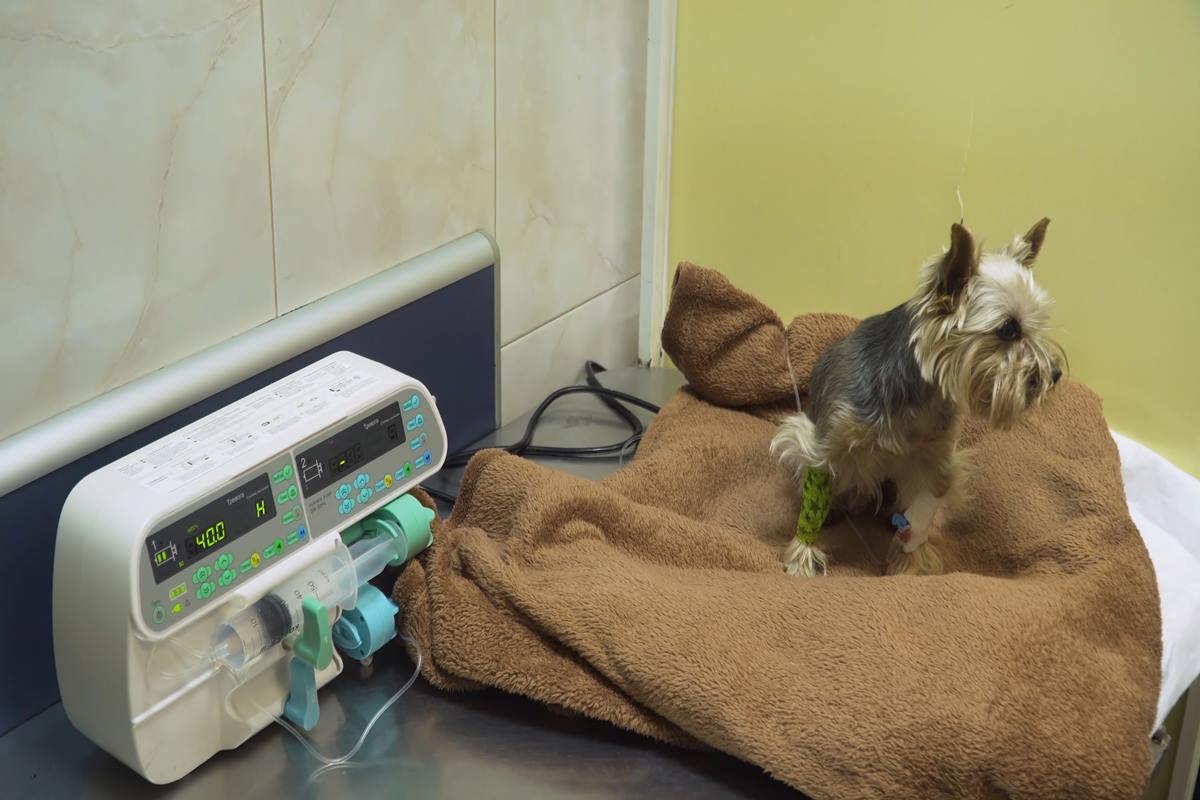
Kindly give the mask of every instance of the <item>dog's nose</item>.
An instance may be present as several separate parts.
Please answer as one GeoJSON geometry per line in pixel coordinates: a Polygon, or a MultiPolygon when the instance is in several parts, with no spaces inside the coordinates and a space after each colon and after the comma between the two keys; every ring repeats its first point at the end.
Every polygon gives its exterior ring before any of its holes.
{"type": "Polygon", "coordinates": [[[1062,371],[1059,367],[1054,367],[1051,373],[1052,383],[1057,384],[1062,376],[1062,371]]]}

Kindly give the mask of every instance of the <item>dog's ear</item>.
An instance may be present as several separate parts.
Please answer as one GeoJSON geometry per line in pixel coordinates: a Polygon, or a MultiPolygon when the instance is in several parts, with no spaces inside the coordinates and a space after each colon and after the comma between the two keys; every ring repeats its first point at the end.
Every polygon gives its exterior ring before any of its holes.
{"type": "Polygon", "coordinates": [[[1029,231],[1022,236],[1016,238],[1008,249],[1009,254],[1026,268],[1032,268],[1038,254],[1044,242],[1046,230],[1050,222],[1049,218],[1043,218],[1031,227],[1029,231]]]}
{"type": "Polygon", "coordinates": [[[951,243],[938,268],[938,290],[941,295],[956,300],[967,284],[970,278],[975,275],[978,269],[978,253],[973,238],[967,229],[957,222],[951,226],[951,243]]]}

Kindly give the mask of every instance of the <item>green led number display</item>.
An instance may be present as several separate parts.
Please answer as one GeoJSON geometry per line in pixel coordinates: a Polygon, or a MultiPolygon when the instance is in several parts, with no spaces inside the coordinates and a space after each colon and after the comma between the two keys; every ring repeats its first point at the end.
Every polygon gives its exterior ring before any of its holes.
{"type": "Polygon", "coordinates": [[[190,556],[194,556],[222,542],[226,536],[225,525],[224,521],[217,521],[214,525],[207,527],[204,532],[195,534],[193,538],[187,541],[187,548],[190,556]]]}

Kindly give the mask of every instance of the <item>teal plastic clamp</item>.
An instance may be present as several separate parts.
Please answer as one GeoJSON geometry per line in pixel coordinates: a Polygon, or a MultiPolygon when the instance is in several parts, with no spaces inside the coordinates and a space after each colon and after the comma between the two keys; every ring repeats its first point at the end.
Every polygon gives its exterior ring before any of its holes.
{"type": "Polygon", "coordinates": [[[316,671],[327,668],[332,660],[333,650],[328,608],[314,597],[309,596],[302,601],[302,630],[293,645],[293,656],[289,664],[290,676],[290,692],[284,708],[284,717],[306,730],[312,730],[319,718],[319,707],[316,688],[316,671]]]}
{"type": "Polygon", "coordinates": [[[338,648],[355,660],[362,661],[371,656],[396,636],[395,616],[399,608],[383,592],[368,583],[360,586],[356,607],[343,613],[333,629],[333,639],[338,648]]]}
{"type": "Polygon", "coordinates": [[[332,659],[331,629],[328,608],[315,597],[309,596],[302,599],[302,625],[300,633],[293,645],[293,651],[297,657],[317,670],[321,670],[327,667],[332,659]]]}
{"type": "Polygon", "coordinates": [[[305,730],[311,730],[316,724],[319,718],[319,708],[316,685],[316,671],[300,658],[293,657],[290,662],[290,677],[291,685],[290,692],[284,707],[284,717],[305,730]]]}

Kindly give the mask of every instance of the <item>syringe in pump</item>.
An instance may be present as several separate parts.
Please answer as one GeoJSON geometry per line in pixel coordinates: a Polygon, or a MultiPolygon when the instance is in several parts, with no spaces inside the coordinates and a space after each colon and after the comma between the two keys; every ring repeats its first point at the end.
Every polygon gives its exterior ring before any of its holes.
{"type": "Polygon", "coordinates": [[[348,546],[339,538],[333,553],[283,584],[256,602],[225,620],[215,631],[213,659],[235,669],[240,669],[265,651],[300,631],[303,619],[302,609],[305,598],[312,597],[328,608],[344,612],[355,608],[360,586],[377,576],[390,564],[399,565],[429,544],[428,519],[421,525],[402,526],[394,519],[382,515],[354,526],[343,535],[352,542],[348,546]]]}
{"type": "Polygon", "coordinates": [[[214,634],[213,659],[235,669],[239,669],[289,636],[299,632],[303,621],[302,607],[305,597],[313,597],[329,608],[345,610],[355,607],[359,583],[378,575],[366,573],[360,581],[349,549],[339,540],[335,545],[334,552],[244,609],[238,612],[219,625],[214,634]]]}

